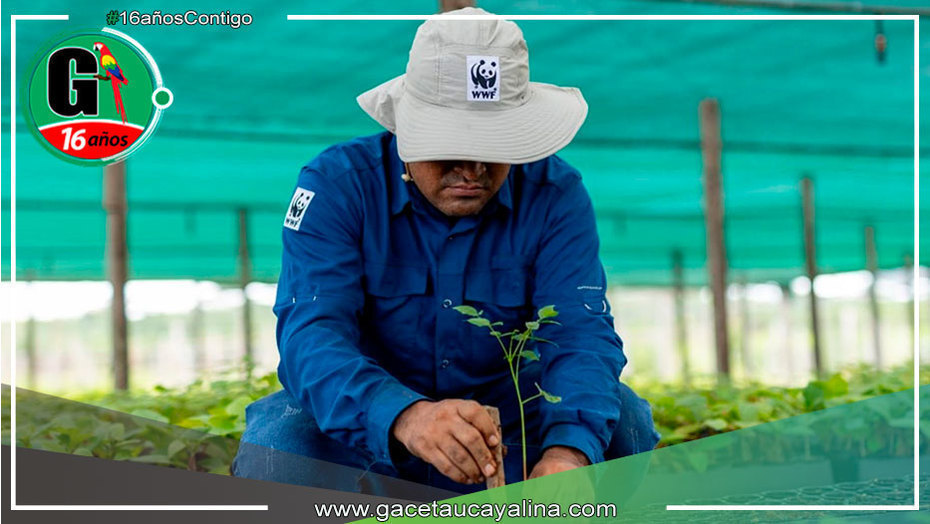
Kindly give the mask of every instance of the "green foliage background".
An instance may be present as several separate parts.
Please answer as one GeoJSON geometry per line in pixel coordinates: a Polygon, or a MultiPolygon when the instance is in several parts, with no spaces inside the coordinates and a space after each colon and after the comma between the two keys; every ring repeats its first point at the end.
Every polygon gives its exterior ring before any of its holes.
{"type": "MultiPolygon", "coordinates": [[[[17,446],[117,460],[126,460],[221,474],[227,474],[245,426],[245,407],[251,402],[280,389],[275,372],[252,380],[222,378],[210,381],[199,380],[184,388],[171,389],[158,386],[151,391],[107,394],[95,393],[89,394],[75,402],[24,390],[17,390],[17,446]]],[[[3,443],[10,443],[10,408],[9,387],[3,386],[3,443]]]]}
{"type": "MultiPolygon", "coordinates": [[[[90,393],[73,401],[23,390],[17,392],[17,446],[117,460],[127,460],[227,475],[245,425],[245,408],[250,402],[281,389],[275,373],[248,380],[240,378],[243,372],[237,371],[211,380],[198,380],[184,388],[155,387],[151,390],[122,393],[90,393]]],[[[637,392],[652,403],[654,419],[662,436],[659,446],[663,447],[795,416],[907,389],[913,386],[913,368],[903,367],[888,371],[858,367],[822,380],[813,380],[801,389],[764,386],[707,388],[667,387],[659,383],[634,384],[637,392]]],[[[858,421],[858,428],[836,427],[843,445],[849,447],[877,445],[888,448],[889,443],[866,439],[870,428],[858,421]]],[[[902,412],[874,413],[875,417],[890,426],[900,425],[904,434],[911,431],[913,416],[905,405],[902,412]]],[[[10,443],[10,406],[9,387],[3,386],[3,443],[10,443]]],[[[921,370],[921,384],[930,383],[930,366],[921,370]]],[[[930,423],[921,422],[922,433],[930,434],[930,423]]]]}
{"type": "MultiPolygon", "coordinates": [[[[803,387],[780,387],[757,384],[744,387],[717,387],[689,388],[685,386],[668,387],[655,382],[634,383],[636,392],[651,402],[656,426],[662,436],[659,448],[712,435],[754,426],[764,423],[862,400],[907,389],[913,387],[913,366],[903,366],[885,372],[863,365],[831,376],[823,380],[813,380],[803,387]]],[[[921,367],[920,384],[930,383],[930,367],[921,367]]],[[[911,425],[913,418],[907,419],[911,425]]]]}

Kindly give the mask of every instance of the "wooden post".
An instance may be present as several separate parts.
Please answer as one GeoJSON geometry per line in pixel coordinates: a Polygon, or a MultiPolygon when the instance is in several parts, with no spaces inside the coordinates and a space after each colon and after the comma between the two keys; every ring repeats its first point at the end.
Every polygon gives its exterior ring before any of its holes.
{"type": "Polygon", "coordinates": [[[251,266],[248,242],[248,217],[246,208],[239,208],[238,213],[238,230],[240,286],[244,301],[242,313],[244,348],[244,360],[246,368],[246,373],[250,378],[254,364],[252,344],[252,330],[250,301],[246,292],[246,288],[251,279],[251,266]]]}
{"type": "Polygon", "coordinates": [[[126,171],[125,160],[104,166],[104,189],[103,206],[106,212],[106,242],[107,272],[113,293],[111,303],[111,329],[114,387],[118,390],[125,390],[129,388],[128,328],[125,307],[125,287],[128,277],[127,220],[126,171]]]}
{"type": "Polygon", "coordinates": [[[445,12],[459,9],[467,7],[475,7],[475,0],[440,0],[439,5],[440,12],[445,12]]]}
{"type": "Polygon", "coordinates": [[[721,168],[721,157],[722,149],[720,111],[717,100],[711,98],[700,101],[699,112],[703,168],[704,208],[706,235],[707,265],[710,285],[713,297],[717,371],[718,380],[728,381],[730,376],[730,362],[726,304],[726,284],[727,262],[724,238],[724,213],[721,168]]]}
{"type": "Polygon", "coordinates": [[[806,272],[810,283],[810,291],[809,296],[810,302],[811,336],[813,352],[813,363],[815,372],[818,377],[822,377],[824,372],[821,352],[819,332],[818,304],[814,284],[817,273],[817,268],[815,242],[815,215],[813,185],[811,178],[804,176],[801,181],[801,187],[803,214],[803,229],[805,253],[806,272]]]}
{"type": "Polygon", "coordinates": [[[498,435],[500,437],[499,444],[491,450],[494,455],[495,463],[497,467],[494,476],[486,478],[486,483],[487,489],[491,489],[502,486],[506,484],[503,456],[503,440],[501,430],[501,423],[499,409],[495,407],[485,405],[484,407],[496,426],[498,435]]]}
{"type": "Polygon", "coordinates": [[[873,226],[867,226],[864,228],[866,259],[866,265],[868,270],[872,276],[872,282],[868,289],[871,319],[872,326],[874,361],[877,368],[882,368],[882,362],[880,340],[880,321],[876,287],[878,275],[877,272],[878,267],[876,246],[875,241],[875,232],[873,226]]]}
{"type": "Polygon", "coordinates": [[[740,352],[742,367],[744,378],[748,378],[754,374],[754,367],[752,357],[750,353],[751,349],[750,341],[751,333],[751,316],[749,311],[748,294],[748,283],[744,278],[741,284],[740,309],[740,352]]]}
{"type": "Polygon", "coordinates": [[[673,277],[675,320],[676,345],[681,365],[682,378],[685,385],[690,385],[691,376],[688,349],[685,302],[685,295],[683,271],[683,257],[681,251],[675,250],[672,254],[673,277]]]}

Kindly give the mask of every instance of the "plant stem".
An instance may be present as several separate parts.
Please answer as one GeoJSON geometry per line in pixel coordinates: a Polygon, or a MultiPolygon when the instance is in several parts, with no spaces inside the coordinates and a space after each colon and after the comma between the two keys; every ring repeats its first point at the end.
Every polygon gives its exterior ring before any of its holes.
{"type": "Polygon", "coordinates": [[[519,372],[522,359],[522,352],[526,345],[526,341],[532,336],[533,329],[527,328],[526,332],[514,334],[510,331],[508,345],[505,347],[500,335],[491,333],[496,338],[504,353],[515,388],[517,398],[520,417],[521,429],[521,443],[523,474],[523,481],[527,480],[527,458],[524,404],[543,395],[539,393],[523,400],[519,383],[519,372]],[[514,337],[522,335],[521,339],[517,343],[516,347],[514,347],[514,337]]]}
{"type": "MultiPolygon", "coordinates": [[[[515,387],[518,402],[521,424],[521,443],[523,470],[523,481],[527,480],[527,460],[524,403],[519,384],[519,369],[522,358],[522,350],[532,331],[528,329],[525,333],[523,338],[518,342],[517,347],[513,352],[516,362],[514,365],[514,359],[509,360],[511,373],[515,387]]],[[[510,338],[512,343],[513,337],[510,338]]]]}
{"type": "Polygon", "coordinates": [[[523,481],[527,480],[527,460],[526,445],[525,422],[524,406],[519,385],[519,377],[511,361],[510,369],[515,387],[518,403],[521,425],[521,446],[522,454],[523,476],[523,481]]]}
{"type": "Polygon", "coordinates": [[[503,351],[508,362],[510,361],[510,356],[508,351],[506,347],[504,346],[502,341],[500,335],[493,335],[497,340],[503,351]]]}
{"type": "Polygon", "coordinates": [[[520,365],[522,361],[522,352],[525,346],[525,343],[532,334],[532,330],[527,329],[525,338],[518,342],[518,346],[515,352],[517,359],[515,374],[519,378],[520,365]]]}
{"type": "Polygon", "coordinates": [[[530,397],[529,397],[522,401],[523,404],[525,404],[533,400],[542,396],[542,394],[540,393],[538,393],[534,395],[530,397]]]}

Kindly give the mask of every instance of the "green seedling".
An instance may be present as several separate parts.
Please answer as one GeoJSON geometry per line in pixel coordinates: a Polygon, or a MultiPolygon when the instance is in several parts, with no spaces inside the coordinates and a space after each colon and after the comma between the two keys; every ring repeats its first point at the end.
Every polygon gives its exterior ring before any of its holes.
{"type": "Polygon", "coordinates": [[[483,316],[483,311],[467,305],[463,305],[453,308],[458,312],[468,317],[465,321],[477,327],[484,327],[489,330],[489,334],[497,340],[504,354],[512,379],[515,388],[520,417],[523,470],[523,480],[527,480],[527,463],[525,418],[524,405],[538,398],[542,398],[546,401],[552,403],[561,403],[561,397],[552,394],[542,389],[538,383],[534,383],[538,392],[524,399],[520,389],[520,368],[523,360],[538,361],[540,356],[535,352],[527,348],[528,341],[556,344],[548,340],[538,337],[533,334],[545,324],[559,324],[554,318],[559,314],[553,305],[547,305],[538,310],[536,320],[525,322],[523,330],[515,329],[508,332],[502,332],[497,329],[502,326],[503,322],[493,322],[483,316]]]}

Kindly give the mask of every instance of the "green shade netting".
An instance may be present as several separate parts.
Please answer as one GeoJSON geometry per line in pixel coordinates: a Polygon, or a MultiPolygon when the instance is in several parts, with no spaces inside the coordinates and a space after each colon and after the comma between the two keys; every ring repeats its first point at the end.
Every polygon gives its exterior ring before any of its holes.
{"type": "MultiPolygon", "coordinates": [[[[703,97],[717,97],[721,106],[727,250],[733,279],[785,281],[804,272],[799,180],[805,174],[815,181],[818,262],[824,272],[862,269],[865,265],[864,226],[875,226],[880,267],[899,267],[914,245],[914,25],[911,20],[883,22],[889,48],[884,64],[875,58],[875,21],[520,21],[530,49],[532,80],[580,87],[590,107],[587,122],[562,155],[581,170],[597,210],[602,258],[613,283],[660,285],[671,283],[672,252],[681,252],[688,284],[706,282],[698,106],[703,97]]],[[[338,13],[431,13],[437,2],[372,3],[337,1],[322,5],[290,2],[266,4],[230,1],[222,9],[254,16],[253,25],[241,27],[113,26],[138,40],[155,58],[175,98],[153,138],[128,161],[130,278],[185,278],[237,280],[238,209],[247,208],[253,275],[258,280],[275,281],[279,270],[281,224],[300,167],[329,144],[380,130],[356,105],[354,96],[402,72],[418,21],[287,21],[285,14],[338,13]]],[[[19,110],[16,140],[16,268],[18,279],[104,279],[105,216],[102,209],[102,169],[74,166],[50,156],[29,134],[19,110]]],[[[24,78],[31,59],[59,33],[102,25],[109,6],[75,2],[10,2],[1,7],[6,38],[10,14],[67,13],[70,21],[19,21],[16,32],[17,76],[24,78]]],[[[478,5],[501,14],[770,14],[782,11],[662,2],[486,2],[478,5]]],[[[7,279],[10,265],[10,99],[3,95],[2,265],[7,279]]],[[[218,11],[185,2],[137,2],[130,7],[143,12],[218,11]]],[[[930,84],[930,36],[921,37],[920,76],[924,101],[930,84]]],[[[9,95],[10,48],[4,46],[2,68],[4,95],[9,95]]],[[[918,7],[921,2],[896,0],[893,5],[918,7]]],[[[930,24],[923,20],[921,34],[930,35],[930,24]]]]}

